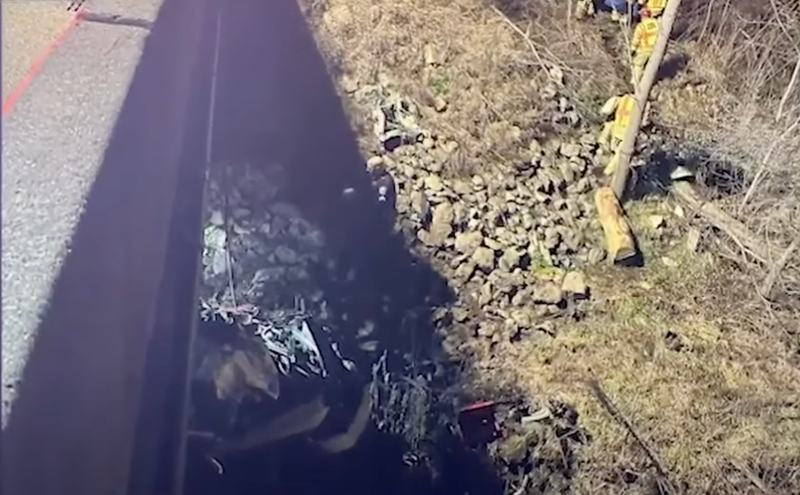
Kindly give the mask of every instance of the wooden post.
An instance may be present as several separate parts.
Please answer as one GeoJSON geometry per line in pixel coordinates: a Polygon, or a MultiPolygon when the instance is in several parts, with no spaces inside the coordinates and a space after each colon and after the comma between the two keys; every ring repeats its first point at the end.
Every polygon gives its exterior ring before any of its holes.
{"type": "Polygon", "coordinates": [[[671,31],[681,0],[668,0],[663,16],[660,21],[659,32],[654,50],[647,64],[641,80],[636,90],[636,97],[637,103],[631,114],[631,119],[624,138],[620,146],[619,159],[612,181],[612,189],[621,201],[624,192],[629,172],[631,158],[636,140],[642,121],[644,110],[652,87],[655,82],[658,70],[666,50],[671,31]]]}
{"type": "Polygon", "coordinates": [[[609,263],[616,263],[630,258],[638,254],[630,226],[623,212],[616,195],[612,189],[607,186],[598,190],[595,195],[595,203],[598,211],[598,215],[605,235],[609,263]]]}

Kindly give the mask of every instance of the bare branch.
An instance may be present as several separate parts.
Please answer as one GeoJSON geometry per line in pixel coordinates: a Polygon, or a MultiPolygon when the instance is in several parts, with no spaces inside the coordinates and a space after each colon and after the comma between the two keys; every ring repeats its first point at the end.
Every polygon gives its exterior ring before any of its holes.
{"type": "Polygon", "coordinates": [[[499,9],[495,6],[491,7],[503,20],[507,24],[524,39],[537,61],[539,66],[546,71],[548,79],[554,79],[549,70],[556,66],[564,72],[564,67],[552,62],[550,64],[546,63],[540,54],[536,45],[527,33],[521,29],[499,9]]]}
{"type": "Polygon", "coordinates": [[[764,157],[761,164],[754,177],[739,207],[739,212],[741,212],[753,195],[757,186],[760,182],[766,170],[773,153],[779,144],[800,125],[800,116],[799,118],[781,134],[778,139],[773,142],[764,157]]]}
{"type": "Polygon", "coordinates": [[[667,469],[660,460],[657,454],[637,432],[633,426],[617,407],[603,390],[599,382],[595,378],[589,382],[590,388],[600,403],[607,412],[628,431],[640,446],[651,461],[659,474],[665,481],[669,482],[669,475],[667,469]]]}
{"type": "Polygon", "coordinates": [[[789,82],[782,96],[775,118],[776,122],[780,121],[783,115],[784,108],[790,97],[800,77],[800,53],[799,53],[789,82]]]}
{"type": "Polygon", "coordinates": [[[772,295],[773,289],[782,271],[787,264],[793,253],[797,250],[800,245],[800,232],[798,232],[791,244],[786,249],[776,263],[773,265],[760,290],[761,295],[765,298],[769,300],[772,295]]]}
{"type": "Polygon", "coordinates": [[[702,42],[703,39],[708,27],[711,18],[711,14],[713,10],[716,0],[711,0],[707,8],[706,16],[704,22],[703,27],[699,36],[698,37],[698,42],[702,42]]]}

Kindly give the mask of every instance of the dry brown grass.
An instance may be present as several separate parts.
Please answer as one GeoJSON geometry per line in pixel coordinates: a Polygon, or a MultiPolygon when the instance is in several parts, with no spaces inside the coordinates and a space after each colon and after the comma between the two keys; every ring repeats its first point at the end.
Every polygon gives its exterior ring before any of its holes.
{"type": "MultiPolygon", "coordinates": [[[[651,204],[633,206],[634,220],[649,260],[646,268],[633,274],[613,270],[592,274],[593,304],[588,320],[560,330],[556,337],[536,334],[524,342],[492,350],[477,344],[477,389],[520,388],[539,399],[554,398],[575,405],[592,442],[581,451],[575,483],[576,494],[654,493],[644,482],[648,462],[641,451],[591,394],[585,380],[597,376],[609,395],[656,451],[679,483],[681,494],[800,494],[800,375],[797,352],[800,321],[790,310],[770,307],[753,294],[764,272],[740,271],[718,257],[690,254],[680,246],[653,241],[637,215],[646,215],[651,204]],[[677,267],[659,261],[668,254],[677,267]]],[[[554,133],[546,124],[547,103],[540,95],[548,76],[541,66],[561,68],[566,76],[566,91],[589,118],[606,97],[624,89],[626,76],[614,58],[623,42],[619,28],[571,21],[566,1],[522,0],[489,3],[478,0],[319,0],[308,9],[322,49],[328,56],[335,76],[366,85],[382,78],[423,105],[438,95],[449,103],[445,113],[424,108],[425,127],[462,145],[467,171],[517,159],[530,137],[554,133]],[[533,48],[493,7],[498,7],[529,36],[533,48]],[[426,52],[435,54],[434,64],[426,63],[426,52]]],[[[745,179],[755,177],[770,143],[782,136],[799,113],[797,88],[785,98],[781,119],[774,118],[797,59],[793,46],[775,34],[782,29],[770,3],[741,0],[685,1],[678,42],[669,51],[688,54],[686,70],[659,85],[658,121],[717,162],[730,162],[746,171],[745,179]]],[[[785,245],[800,225],[799,134],[788,133],[768,158],[766,170],[744,209],[738,210],[745,192],[727,198],[729,210],[777,245],[785,245]]],[[[346,98],[356,125],[366,126],[371,111],[346,98]]],[[[365,152],[374,151],[375,141],[368,137],[361,142],[365,152]]],[[[797,252],[787,273],[800,262],[797,252]]]]}
{"type": "Polygon", "coordinates": [[[511,381],[534,397],[549,397],[574,405],[581,415],[580,421],[593,440],[581,453],[582,465],[575,480],[579,493],[599,494],[645,493],[653,472],[645,455],[624,428],[608,414],[586,384],[596,377],[610,397],[658,455],[681,487],[680,493],[695,494],[798,493],[800,485],[800,374],[780,336],[771,327],[764,328],[756,314],[746,315],[759,307],[745,307],[752,299],[730,288],[741,287],[742,279],[709,254],[699,255],[688,252],[682,243],[670,248],[649,239],[645,219],[653,207],[649,205],[634,212],[634,222],[643,239],[643,248],[650,261],[642,271],[628,272],[616,268],[592,273],[593,305],[588,320],[560,329],[555,338],[539,335],[522,343],[505,345],[480,361],[481,388],[511,381]],[[766,492],[754,484],[753,477],[765,487],[766,492]],[[665,255],[678,266],[660,260],[665,255]]]}
{"type": "MultiPolygon", "coordinates": [[[[744,222],[767,243],[774,245],[775,259],[800,233],[800,75],[800,19],[796,2],[737,0],[722,2],[702,2],[691,0],[682,4],[680,33],[676,48],[688,56],[687,69],[672,80],[663,82],[657,110],[660,122],[689,144],[703,149],[715,167],[721,162],[743,171],[740,190],[726,201],[729,212],[744,222]]],[[[784,293],[791,299],[800,298],[800,253],[796,253],[789,261],[782,277],[784,293]]],[[[774,260],[758,269],[762,278],[774,260]]]]}
{"type": "Polygon", "coordinates": [[[600,33],[584,24],[564,22],[566,13],[546,0],[525,3],[530,10],[513,9],[517,19],[536,13],[529,23],[519,24],[522,30],[527,29],[533,49],[502,15],[479,0],[336,0],[319,3],[312,16],[322,49],[338,64],[341,75],[362,84],[374,84],[383,77],[417,102],[429,104],[434,96],[447,100],[447,111],[440,113],[424,107],[427,128],[444,137],[456,140],[467,153],[466,159],[477,166],[489,166],[487,162],[513,162],[527,146],[530,139],[547,133],[547,107],[540,94],[547,79],[547,69],[555,66],[562,69],[577,100],[586,102],[584,111],[597,107],[596,99],[610,87],[620,87],[621,81],[614,71],[613,59],[604,49],[600,33]],[[433,55],[433,63],[426,63],[426,53],[433,55]]]}

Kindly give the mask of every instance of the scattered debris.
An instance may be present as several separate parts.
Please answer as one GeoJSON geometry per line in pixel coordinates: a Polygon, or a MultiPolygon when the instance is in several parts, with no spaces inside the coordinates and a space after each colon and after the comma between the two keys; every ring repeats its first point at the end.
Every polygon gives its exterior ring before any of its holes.
{"type": "Polygon", "coordinates": [[[461,409],[458,420],[463,440],[467,446],[473,448],[490,443],[496,439],[499,433],[497,429],[495,414],[495,410],[496,404],[492,401],[484,401],[469,405],[461,409]]]}
{"type": "Polygon", "coordinates": [[[243,385],[262,391],[270,397],[277,400],[280,393],[277,369],[271,357],[263,354],[247,353],[242,350],[235,350],[230,358],[216,370],[214,379],[218,398],[222,400],[227,400],[244,393],[236,388],[243,385]]]}
{"type": "Polygon", "coordinates": [[[542,408],[531,414],[522,417],[521,422],[523,426],[531,423],[543,421],[553,418],[551,411],[547,408],[542,408]]]}
{"type": "Polygon", "coordinates": [[[318,443],[320,447],[323,451],[332,454],[337,454],[353,448],[365,430],[369,422],[372,408],[373,394],[370,386],[365,386],[359,407],[348,428],[345,432],[327,439],[318,443]]]}
{"type": "MultiPolygon", "coordinates": [[[[336,454],[353,448],[378,412],[387,408],[387,401],[404,400],[417,389],[406,387],[408,376],[405,360],[396,369],[393,361],[379,359],[381,346],[372,321],[349,323],[345,315],[335,315],[317,277],[341,278],[348,283],[355,276],[352,270],[338,274],[335,260],[329,257],[323,232],[304,219],[299,210],[282,196],[281,170],[239,164],[234,174],[225,166],[213,167],[209,179],[199,309],[201,320],[196,350],[198,358],[193,377],[197,391],[190,424],[194,430],[207,432],[207,456],[220,466],[218,459],[233,453],[258,449],[291,437],[329,436],[324,440],[313,441],[323,453],[336,454]],[[357,387],[362,390],[360,404],[343,432],[336,426],[348,401],[326,401],[326,396],[357,387]],[[356,347],[365,355],[347,356],[344,350],[356,347]],[[387,387],[395,391],[390,398],[378,392],[387,387]],[[371,368],[380,360],[380,372],[371,368]]],[[[449,236],[454,213],[447,203],[436,202],[430,228],[436,245],[449,236]]],[[[394,201],[392,175],[379,173],[384,160],[372,160],[371,174],[378,184],[375,190],[377,200],[394,201]]],[[[418,452],[422,452],[425,432],[415,432],[418,452]]],[[[395,420],[383,419],[378,428],[396,428],[395,420]]],[[[419,387],[426,387],[431,378],[415,375],[419,387]]]]}
{"type": "Polygon", "coordinates": [[[270,421],[266,426],[259,429],[250,431],[245,437],[237,440],[224,441],[215,446],[212,452],[215,457],[256,448],[287,438],[312,431],[322,423],[329,411],[329,407],[325,405],[322,396],[318,396],[313,401],[296,407],[270,421]]]}
{"type": "Polygon", "coordinates": [[[385,85],[378,85],[362,89],[362,94],[371,93],[371,97],[379,103],[373,113],[374,123],[373,132],[379,138],[386,151],[392,152],[400,146],[416,143],[422,138],[423,134],[418,124],[419,113],[416,105],[409,100],[401,97],[385,85]]]}
{"type": "Polygon", "coordinates": [[[690,180],[694,178],[694,173],[685,166],[679,166],[674,168],[670,174],[670,179],[674,181],[686,180],[690,180]]]}

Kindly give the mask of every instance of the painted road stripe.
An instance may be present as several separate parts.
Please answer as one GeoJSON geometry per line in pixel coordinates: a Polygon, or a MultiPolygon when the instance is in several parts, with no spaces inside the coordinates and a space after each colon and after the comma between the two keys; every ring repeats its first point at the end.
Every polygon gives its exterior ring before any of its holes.
{"type": "Polygon", "coordinates": [[[2,116],[6,117],[10,112],[32,82],[53,52],[62,44],[69,34],[77,25],[80,20],[82,8],[78,7],[68,23],[55,39],[47,45],[43,51],[36,57],[31,67],[3,102],[2,111],[2,116]]]}

